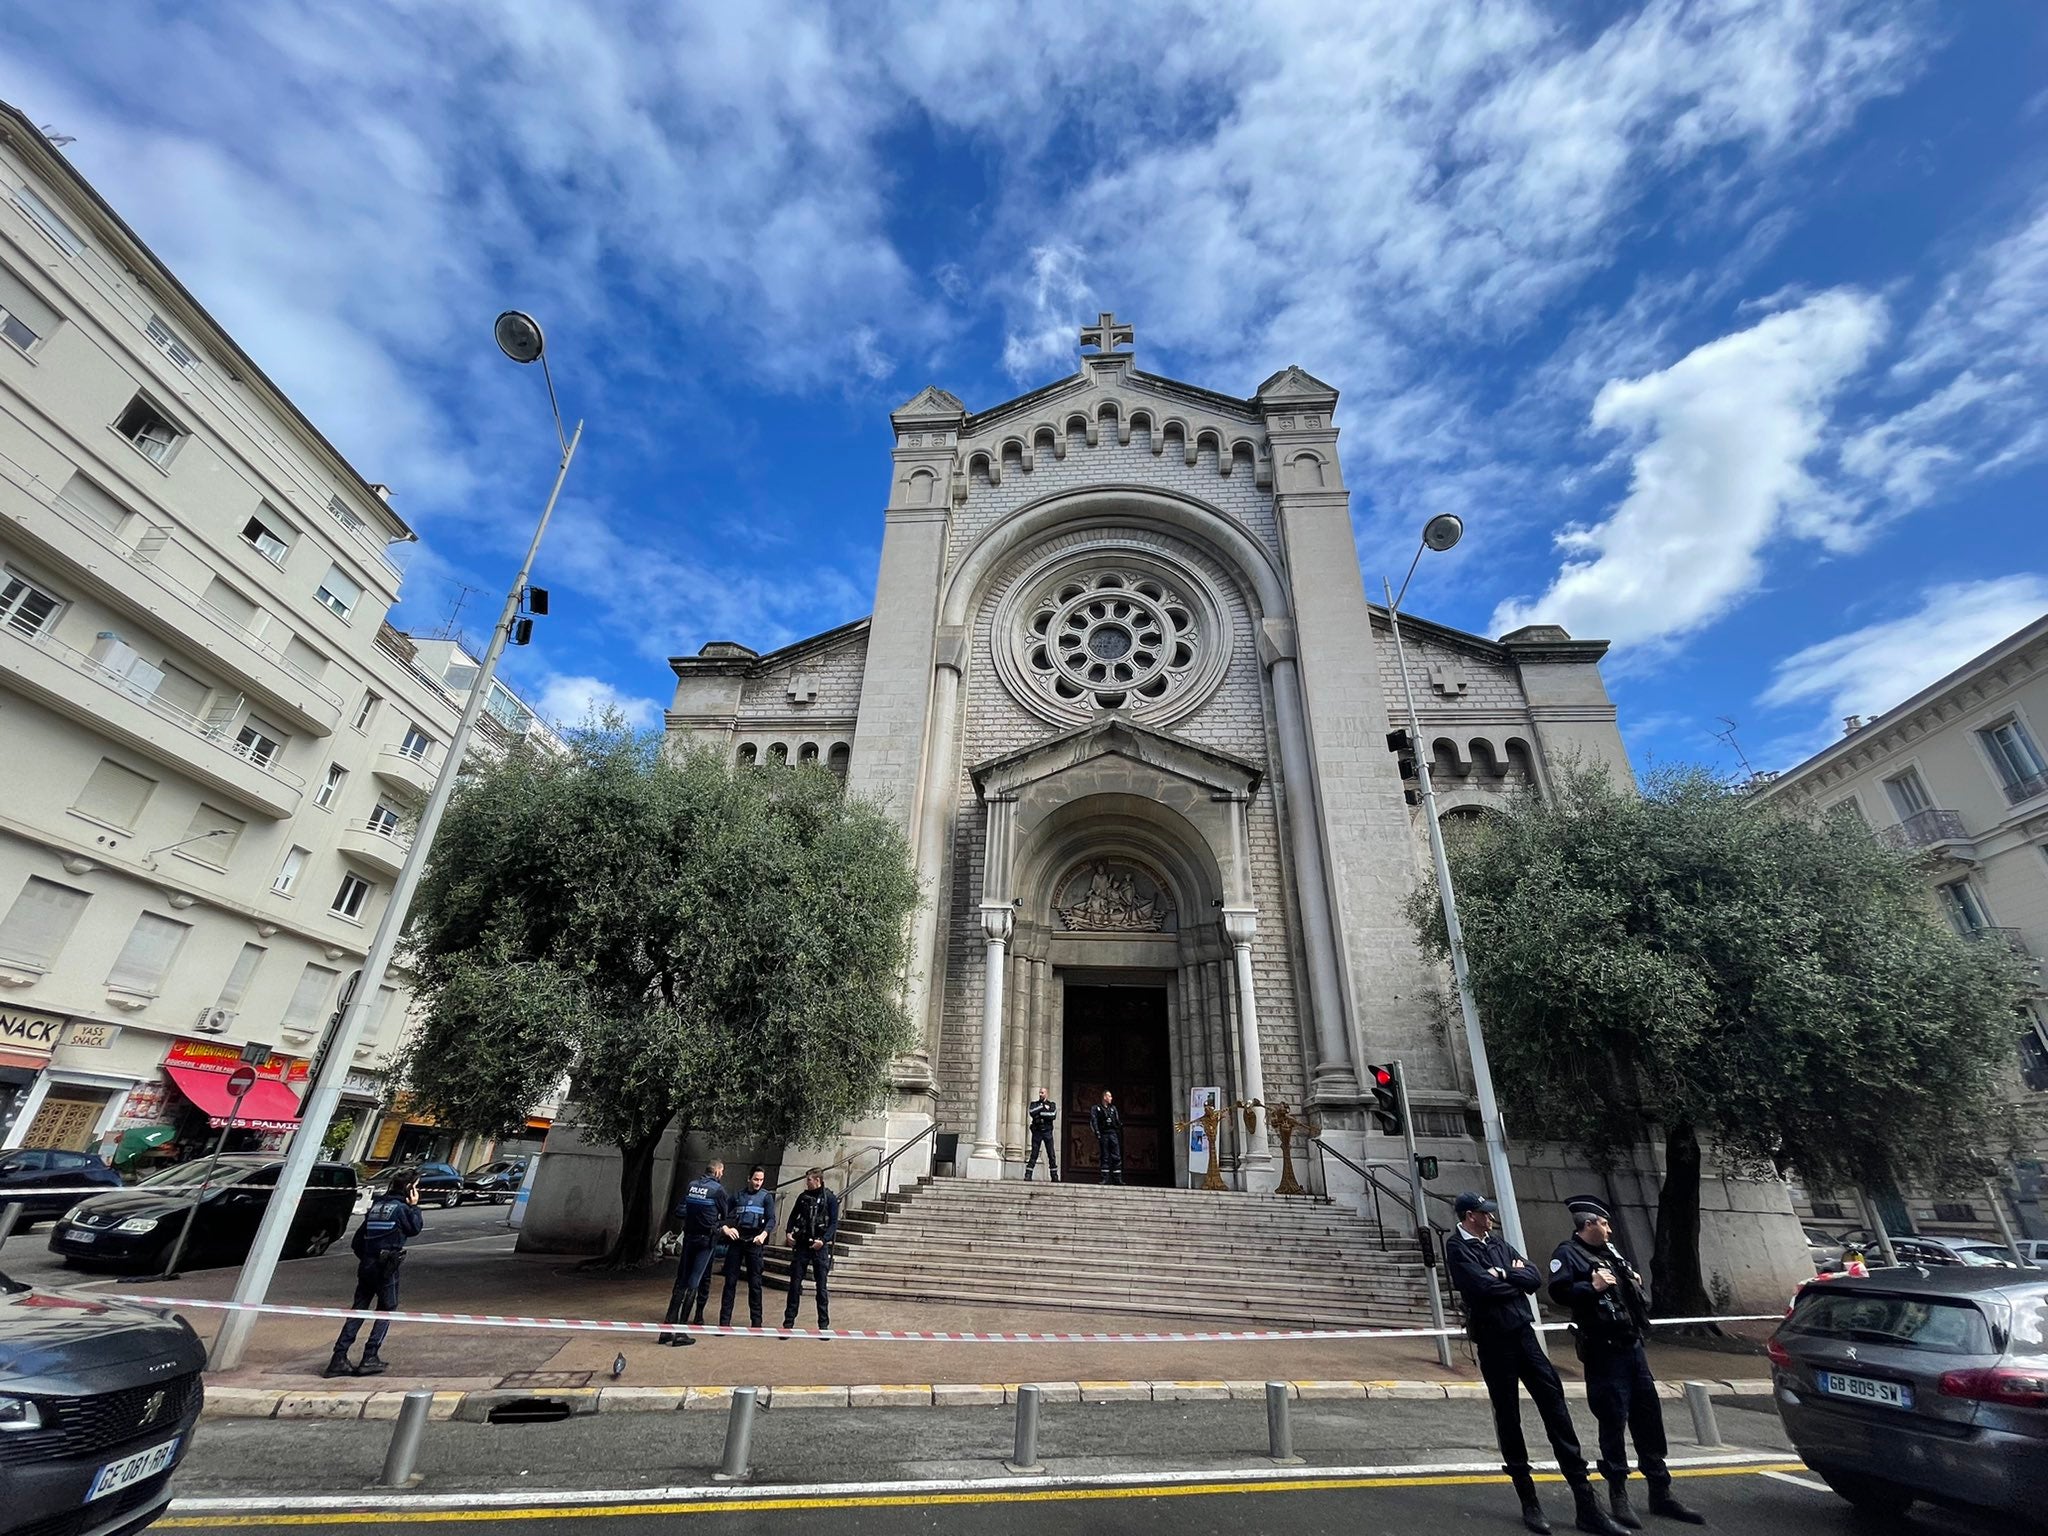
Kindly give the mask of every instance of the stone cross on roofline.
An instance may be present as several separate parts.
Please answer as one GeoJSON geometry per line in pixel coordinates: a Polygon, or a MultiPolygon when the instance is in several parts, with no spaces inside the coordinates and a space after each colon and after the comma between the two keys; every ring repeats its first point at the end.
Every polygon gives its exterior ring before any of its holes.
{"type": "Polygon", "coordinates": [[[1081,345],[1085,347],[1095,346],[1100,354],[1114,353],[1120,345],[1134,345],[1134,327],[1118,324],[1112,312],[1100,312],[1096,325],[1083,327],[1079,333],[1081,345]]]}

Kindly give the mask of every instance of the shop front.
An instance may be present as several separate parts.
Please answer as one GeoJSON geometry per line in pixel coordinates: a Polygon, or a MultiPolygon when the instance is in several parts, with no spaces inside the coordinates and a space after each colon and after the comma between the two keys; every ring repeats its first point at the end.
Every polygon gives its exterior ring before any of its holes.
{"type": "Polygon", "coordinates": [[[167,1091],[161,1098],[160,1122],[176,1127],[177,1135],[164,1151],[175,1161],[210,1153],[224,1130],[226,1152],[273,1152],[281,1149],[286,1136],[299,1125],[302,1096],[308,1085],[309,1061],[273,1054],[254,1064],[258,1080],[238,1104],[228,1089],[229,1075],[244,1062],[237,1048],[212,1042],[175,1039],[162,1062],[167,1091]]]}
{"type": "Polygon", "coordinates": [[[18,1145],[9,1136],[38,1081],[49,1063],[64,1022],[63,1018],[26,1009],[0,1008],[0,1146],[18,1145]]]}
{"type": "Polygon", "coordinates": [[[378,1134],[380,1111],[386,1091],[384,1074],[359,1068],[350,1068],[346,1072],[340,1093],[340,1102],[327,1139],[332,1145],[339,1135],[339,1161],[365,1162],[378,1134]]]}
{"type": "Polygon", "coordinates": [[[456,1133],[442,1129],[431,1113],[418,1106],[409,1095],[402,1093],[396,1096],[375,1137],[365,1160],[374,1164],[398,1164],[447,1161],[460,1139],[456,1133]]]}

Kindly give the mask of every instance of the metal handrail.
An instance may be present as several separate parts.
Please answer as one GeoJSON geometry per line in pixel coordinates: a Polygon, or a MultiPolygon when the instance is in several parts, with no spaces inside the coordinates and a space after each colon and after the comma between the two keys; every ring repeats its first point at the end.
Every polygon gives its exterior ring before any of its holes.
{"type": "MultiPolygon", "coordinates": [[[[1379,1217],[1378,1196],[1383,1193],[1397,1202],[1403,1210],[1411,1209],[1410,1192],[1404,1189],[1388,1189],[1382,1181],[1378,1169],[1358,1163],[1317,1137],[1311,1137],[1308,1142],[1318,1153],[1335,1159],[1367,1181],[1374,1193],[1374,1219],[1381,1232],[1382,1247],[1386,1247],[1384,1226],[1379,1217]]],[[[1427,1201],[1432,1199],[1447,1205],[1455,1204],[1436,1192],[1425,1189],[1424,1221],[1433,1232],[1448,1233],[1451,1229],[1428,1220],[1427,1201]]],[[[1327,1195],[1327,1174],[1323,1178],[1324,1190],[1327,1195]]]]}
{"type": "Polygon", "coordinates": [[[923,1129],[886,1157],[877,1162],[875,1167],[850,1183],[841,1198],[843,1207],[850,1205],[853,1194],[862,1184],[886,1171],[900,1157],[928,1137],[936,1136],[936,1122],[923,1129]]]}

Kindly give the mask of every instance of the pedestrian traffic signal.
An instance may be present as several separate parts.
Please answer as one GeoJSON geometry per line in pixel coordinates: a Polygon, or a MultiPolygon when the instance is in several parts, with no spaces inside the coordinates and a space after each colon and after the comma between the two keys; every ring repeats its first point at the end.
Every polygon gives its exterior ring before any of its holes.
{"type": "Polygon", "coordinates": [[[1386,738],[1387,749],[1396,756],[1398,774],[1403,783],[1404,800],[1412,807],[1421,803],[1421,796],[1415,783],[1418,773],[1414,738],[1405,728],[1388,731],[1386,738]]]}
{"type": "Polygon", "coordinates": [[[1393,1065],[1370,1065],[1368,1071],[1374,1103],[1373,1113],[1383,1134],[1400,1136],[1405,1128],[1400,1106],[1400,1093],[1393,1065]]]}
{"type": "Polygon", "coordinates": [[[1416,1162],[1418,1177],[1425,1182],[1434,1181],[1439,1175],[1439,1159],[1435,1156],[1418,1156],[1416,1162]]]}

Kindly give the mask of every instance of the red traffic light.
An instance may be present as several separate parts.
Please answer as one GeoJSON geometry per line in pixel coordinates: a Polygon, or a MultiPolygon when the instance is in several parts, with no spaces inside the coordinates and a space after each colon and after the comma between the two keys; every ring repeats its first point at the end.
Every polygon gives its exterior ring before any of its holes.
{"type": "Polygon", "coordinates": [[[1385,1067],[1376,1066],[1371,1069],[1373,1074],[1374,1080],[1377,1085],[1383,1087],[1390,1085],[1393,1080],[1391,1072],[1385,1067]]]}

